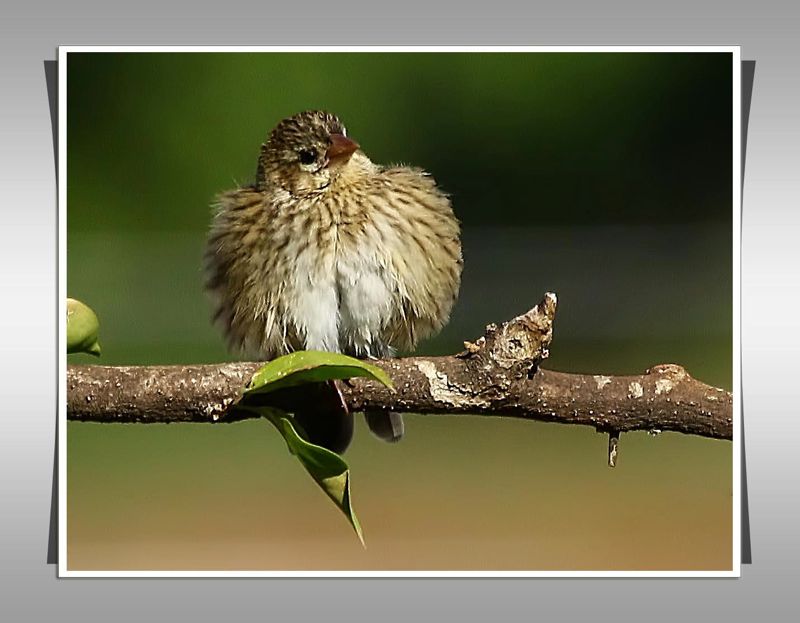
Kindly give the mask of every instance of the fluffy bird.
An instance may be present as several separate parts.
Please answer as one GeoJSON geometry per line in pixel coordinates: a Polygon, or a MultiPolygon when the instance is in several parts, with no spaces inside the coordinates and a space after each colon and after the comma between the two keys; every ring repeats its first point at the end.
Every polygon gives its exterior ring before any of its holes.
{"type": "MultiPolygon", "coordinates": [[[[391,357],[397,350],[412,351],[420,340],[438,332],[447,321],[458,293],[462,268],[460,228],[448,198],[425,171],[413,167],[376,165],[366,156],[336,116],[322,111],[306,111],[280,121],[261,148],[255,183],[223,193],[217,199],[206,251],[207,288],[215,300],[215,320],[221,325],[230,347],[242,354],[268,359],[296,350],[334,351],[365,358],[391,357]]],[[[302,425],[310,440],[342,452],[352,437],[352,418],[342,417],[333,430],[315,431],[314,422],[306,418],[302,425]]],[[[403,424],[399,413],[366,413],[371,432],[390,442],[403,436],[403,424]]]]}

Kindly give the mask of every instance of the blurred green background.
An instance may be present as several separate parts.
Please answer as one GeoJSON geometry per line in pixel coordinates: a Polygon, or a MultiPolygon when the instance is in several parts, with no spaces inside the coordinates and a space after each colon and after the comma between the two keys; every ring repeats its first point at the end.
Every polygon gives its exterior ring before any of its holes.
{"type": "MultiPolygon", "coordinates": [[[[677,362],[706,383],[732,389],[732,62],[729,54],[691,53],[384,54],[366,53],[69,53],[67,93],[68,294],[91,305],[100,316],[104,364],[198,363],[231,360],[210,321],[210,306],[202,291],[201,256],[215,194],[253,179],[259,147],[278,120],[304,109],[324,108],[337,114],[374,162],[409,163],[428,169],[450,195],[463,227],[465,270],[461,295],[447,329],[420,349],[427,354],[453,353],[490,323],[527,311],[547,289],[557,292],[560,304],[548,368],[577,372],[640,373],[655,363],[677,362]]],[[[354,501],[369,547],[363,551],[344,519],[288,453],[282,440],[264,421],[224,425],[101,425],[70,423],[68,427],[68,563],[70,569],[726,569],[732,566],[732,444],[674,434],[625,434],[617,469],[606,468],[606,437],[589,429],[500,419],[408,416],[406,440],[391,447],[371,438],[359,417],[355,443],[349,451],[354,501]]],[[[96,363],[87,356],[74,356],[71,363],[96,363]]]]}

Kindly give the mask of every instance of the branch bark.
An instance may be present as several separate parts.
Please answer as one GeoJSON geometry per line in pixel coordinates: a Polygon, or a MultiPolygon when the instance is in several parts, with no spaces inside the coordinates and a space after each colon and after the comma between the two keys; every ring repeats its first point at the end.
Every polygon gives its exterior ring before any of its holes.
{"type": "MultiPolygon", "coordinates": [[[[555,295],[547,293],[541,303],[527,313],[499,326],[489,324],[483,337],[474,343],[465,342],[466,351],[449,357],[411,357],[376,361],[394,381],[396,392],[364,379],[354,379],[341,385],[342,394],[351,412],[386,410],[432,415],[461,414],[508,417],[591,426],[617,440],[619,433],[633,431],[671,431],[720,439],[732,439],[732,394],[694,379],[681,366],[672,364],[657,365],[637,376],[583,375],[539,369],[539,363],[548,356],[556,305],[555,295]]],[[[75,421],[164,423],[181,422],[230,422],[254,417],[251,413],[236,408],[242,389],[262,363],[252,362],[211,365],[120,367],[70,365],[67,371],[67,418],[75,421]]],[[[314,392],[305,387],[282,390],[273,399],[288,411],[318,399],[314,392]]]]}

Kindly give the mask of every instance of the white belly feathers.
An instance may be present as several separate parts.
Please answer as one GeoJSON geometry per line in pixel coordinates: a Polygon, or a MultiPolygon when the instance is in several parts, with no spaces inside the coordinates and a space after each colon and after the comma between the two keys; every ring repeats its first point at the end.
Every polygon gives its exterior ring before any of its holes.
{"type": "Polygon", "coordinates": [[[386,332],[391,316],[397,288],[385,266],[381,264],[375,251],[362,246],[355,252],[351,248],[348,253],[330,254],[324,262],[319,262],[319,255],[305,252],[297,257],[292,283],[293,301],[288,310],[297,333],[305,342],[305,349],[342,352],[356,356],[382,357],[391,354],[386,332]],[[316,258],[316,263],[312,264],[312,257],[316,258]]]}

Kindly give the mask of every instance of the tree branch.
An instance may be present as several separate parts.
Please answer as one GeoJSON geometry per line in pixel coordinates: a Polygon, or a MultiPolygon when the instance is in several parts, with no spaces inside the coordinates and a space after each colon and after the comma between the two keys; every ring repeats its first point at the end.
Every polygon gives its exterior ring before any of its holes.
{"type": "MultiPolygon", "coordinates": [[[[541,303],[528,312],[500,326],[488,325],[484,336],[474,343],[465,342],[465,352],[446,357],[413,357],[375,361],[393,378],[396,392],[359,377],[341,385],[342,394],[351,412],[386,410],[424,414],[462,414],[511,417],[541,421],[592,426],[610,435],[609,464],[616,458],[618,435],[630,431],[672,431],[728,440],[732,438],[732,394],[693,379],[680,365],[658,365],[637,376],[581,375],[538,369],[539,364],[548,354],[556,305],[555,295],[547,293],[541,303]]],[[[262,364],[251,362],[212,365],[121,367],[70,365],[67,372],[67,415],[69,420],[97,422],[230,422],[253,417],[252,413],[236,408],[244,385],[262,364]]],[[[275,392],[271,403],[290,410],[320,399],[308,386],[275,392]]]]}

